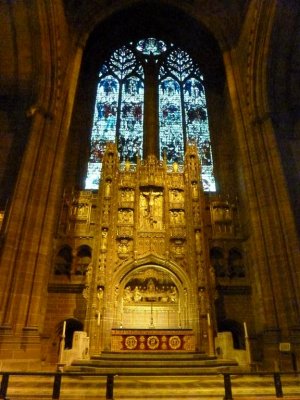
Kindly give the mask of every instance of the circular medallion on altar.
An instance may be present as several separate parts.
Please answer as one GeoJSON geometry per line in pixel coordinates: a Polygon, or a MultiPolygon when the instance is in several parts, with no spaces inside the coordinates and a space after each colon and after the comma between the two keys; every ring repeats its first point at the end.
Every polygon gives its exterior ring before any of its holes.
{"type": "Polygon", "coordinates": [[[135,336],[130,336],[126,337],[125,341],[125,345],[127,349],[132,350],[136,348],[137,344],[137,340],[135,336]]]}
{"type": "Polygon", "coordinates": [[[149,336],[147,340],[147,344],[150,349],[153,350],[158,348],[159,344],[159,340],[157,336],[149,336]]]}
{"type": "Polygon", "coordinates": [[[181,347],[181,340],[179,336],[171,336],[169,339],[169,345],[172,350],[175,350],[181,347]]]}

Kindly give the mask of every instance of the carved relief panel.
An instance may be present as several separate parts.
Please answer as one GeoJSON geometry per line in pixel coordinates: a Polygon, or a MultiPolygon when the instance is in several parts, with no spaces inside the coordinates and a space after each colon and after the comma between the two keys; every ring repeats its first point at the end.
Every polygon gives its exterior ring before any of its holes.
{"type": "Polygon", "coordinates": [[[120,314],[117,318],[120,322],[123,328],[129,327],[134,328],[156,328],[164,329],[177,328],[183,325],[186,311],[184,298],[179,299],[185,295],[183,289],[177,285],[170,274],[166,271],[160,271],[154,268],[149,267],[132,275],[124,285],[119,294],[122,299],[122,307],[120,314]]]}
{"type": "Polygon", "coordinates": [[[119,206],[123,208],[133,208],[134,206],[134,189],[132,188],[126,187],[119,189],[119,194],[118,198],[119,206]]]}
{"type": "Polygon", "coordinates": [[[117,250],[119,258],[124,259],[128,258],[130,254],[133,250],[133,243],[132,239],[126,238],[122,238],[117,240],[117,250]]]}
{"type": "Polygon", "coordinates": [[[124,208],[118,210],[118,224],[133,224],[134,221],[133,216],[133,210],[124,208]]]}

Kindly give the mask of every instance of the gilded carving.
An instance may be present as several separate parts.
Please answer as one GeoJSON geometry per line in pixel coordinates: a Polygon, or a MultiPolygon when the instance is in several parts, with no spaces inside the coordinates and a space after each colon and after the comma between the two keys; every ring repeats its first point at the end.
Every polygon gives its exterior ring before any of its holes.
{"type": "Polygon", "coordinates": [[[119,192],[119,200],[122,202],[133,202],[134,200],[134,190],[131,188],[122,188],[119,192]]]}
{"type": "Polygon", "coordinates": [[[146,191],[141,191],[140,196],[140,224],[141,228],[152,229],[162,229],[163,209],[163,192],[151,188],[146,191]]]}
{"type": "Polygon", "coordinates": [[[180,337],[176,335],[177,336],[171,336],[169,339],[169,345],[172,350],[176,350],[181,347],[182,343],[180,337]]]}
{"type": "Polygon", "coordinates": [[[133,210],[129,209],[119,209],[118,214],[118,223],[123,224],[132,224],[133,222],[133,210]]]}
{"type": "Polygon", "coordinates": [[[132,252],[132,241],[126,238],[123,238],[118,241],[118,254],[119,258],[126,258],[128,257],[128,253],[132,252]]]}
{"type": "Polygon", "coordinates": [[[117,237],[122,238],[122,237],[127,238],[132,238],[133,236],[133,227],[127,226],[119,226],[117,232],[117,237]]]}
{"type": "Polygon", "coordinates": [[[173,303],[173,304],[178,302],[178,292],[174,284],[170,280],[166,281],[165,279],[165,285],[155,278],[151,278],[143,281],[134,279],[128,283],[124,290],[123,296],[123,300],[125,304],[146,302],[144,303],[154,302],[169,303],[173,303]],[[134,282],[138,282],[138,285],[134,286],[134,282]]]}
{"type": "Polygon", "coordinates": [[[89,208],[90,208],[88,203],[77,202],[73,202],[72,204],[71,213],[71,218],[77,220],[75,219],[83,220],[81,219],[85,220],[88,218],[89,214],[89,208]]]}
{"type": "Polygon", "coordinates": [[[149,336],[147,340],[147,344],[149,348],[149,349],[154,350],[158,348],[159,344],[159,340],[157,336],[149,336]]]}
{"type": "Polygon", "coordinates": [[[201,251],[201,233],[199,229],[198,228],[195,232],[195,241],[196,249],[197,253],[200,253],[201,251]]]}
{"type": "Polygon", "coordinates": [[[196,181],[193,181],[192,184],[192,196],[193,200],[198,200],[199,197],[198,184],[196,181]]]}
{"type": "Polygon", "coordinates": [[[207,304],[206,291],[204,287],[199,287],[198,291],[199,307],[200,314],[206,314],[207,308],[207,304]]]}
{"type": "Polygon", "coordinates": [[[170,250],[171,250],[173,257],[177,258],[181,258],[183,257],[185,253],[185,249],[184,242],[182,239],[176,239],[171,242],[170,250]]]}
{"type": "Polygon", "coordinates": [[[184,200],[183,191],[178,189],[171,189],[169,193],[170,202],[175,203],[183,203],[184,200]]]}
{"type": "Polygon", "coordinates": [[[106,204],[104,204],[102,209],[103,211],[102,210],[103,216],[102,214],[103,222],[104,223],[109,223],[110,207],[110,205],[106,204]]]}
{"type": "Polygon", "coordinates": [[[170,213],[170,221],[171,225],[184,225],[185,223],[185,215],[183,210],[171,210],[170,213]]]}
{"type": "Polygon", "coordinates": [[[101,247],[100,245],[101,251],[106,251],[107,249],[107,240],[108,232],[107,228],[103,228],[101,234],[101,247]]]}
{"type": "Polygon", "coordinates": [[[109,198],[111,195],[111,188],[112,182],[109,180],[107,180],[105,184],[105,192],[104,194],[105,198],[109,198]]]}
{"type": "Polygon", "coordinates": [[[125,341],[125,345],[127,349],[132,350],[136,348],[138,343],[138,342],[135,336],[130,336],[126,337],[125,341]]]}

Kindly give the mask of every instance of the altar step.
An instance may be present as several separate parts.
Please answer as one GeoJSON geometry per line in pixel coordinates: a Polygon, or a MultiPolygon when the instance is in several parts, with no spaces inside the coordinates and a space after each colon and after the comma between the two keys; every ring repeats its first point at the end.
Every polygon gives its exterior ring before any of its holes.
{"type": "Polygon", "coordinates": [[[133,373],[143,374],[160,375],[185,374],[196,375],[202,372],[223,371],[230,368],[239,366],[235,360],[226,360],[195,353],[166,354],[148,353],[137,353],[133,354],[115,353],[104,353],[99,356],[95,356],[88,360],[75,360],[67,370],[73,372],[98,372],[110,374],[120,374],[123,372],[127,374],[135,374],[133,373]]]}

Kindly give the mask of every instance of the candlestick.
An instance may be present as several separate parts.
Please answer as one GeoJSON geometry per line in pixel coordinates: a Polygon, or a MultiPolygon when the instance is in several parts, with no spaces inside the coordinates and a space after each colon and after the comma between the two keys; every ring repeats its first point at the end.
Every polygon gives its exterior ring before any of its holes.
{"type": "Polygon", "coordinates": [[[64,321],[63,324],[63,329],[62,336],[65,337],[66,329],[66,321],[64,321]]]}
{"type": "Polygon", "coordinates": [[[245,338],[248,338],[248,334],[246,322],[243,323],[244,328],[245,338]]]}
{"type": "Polygon", "coordinates": [[[211,326],[211,322],[210,315],[211,314],[207,313],[207,320],[208,326],[211,326]]]}
{"type": "Polygon", "coordinates": [[[213,328],[211,324],[211,322],[210,313],[207,313],[208,335],[208,351],[210,356],[215,356],[215,350],[214,335],[213,328]]]}

